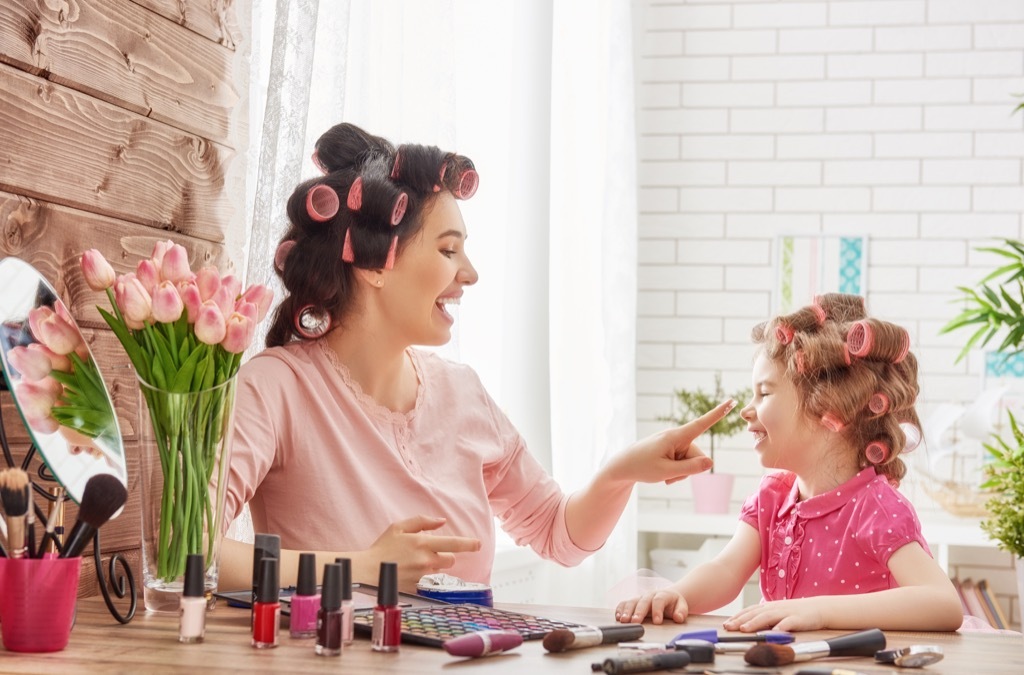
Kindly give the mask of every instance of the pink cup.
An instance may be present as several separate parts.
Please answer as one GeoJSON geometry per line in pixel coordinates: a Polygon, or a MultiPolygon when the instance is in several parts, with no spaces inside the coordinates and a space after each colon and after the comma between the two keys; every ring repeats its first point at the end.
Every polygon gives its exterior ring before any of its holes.
{"type": "Polygon", "coordinates": [[[20,558],[16,559],[0,558],[0,629],[4,646],[7,650],[19,652],[50,652],[63,650],[68,643],[74,618],[81,562],[81,557],[61,559],[20,558]]]}

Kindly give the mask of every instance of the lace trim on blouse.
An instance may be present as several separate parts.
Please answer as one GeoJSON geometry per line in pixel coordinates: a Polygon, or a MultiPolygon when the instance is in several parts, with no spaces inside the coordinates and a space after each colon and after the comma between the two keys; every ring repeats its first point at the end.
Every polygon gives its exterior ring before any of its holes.
{"type": "Polygon", "coordinates": [[[407,349],[406,353],[409,357],[414,370],[417,382],[416,396],[413,408],[407,412],[398,412],[378,403],[374,398],[364,392],[360,384],[353,378],[349,369],[339,358],[335,351],[328,346],[323,339],[316,341],[321,352],[337,373],[345,384],[352,392],[356,399],[366,412],[379,419],[397,426],[408,427],[414,419],[417,411],[420,407],[425,388],[421,365],[414,350],[407,349]]]}

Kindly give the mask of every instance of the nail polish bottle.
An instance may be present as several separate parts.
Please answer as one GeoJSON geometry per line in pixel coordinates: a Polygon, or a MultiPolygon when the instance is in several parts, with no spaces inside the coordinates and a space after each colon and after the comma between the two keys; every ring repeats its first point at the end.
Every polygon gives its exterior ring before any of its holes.
{"type": "Polygon", "coordinates": [[[252,582],[252,598],[251,623],[255,621],[255,605],[259,583],[260,567],[263,558],[269,558],[280,559],[280,537],[274,534],[256,533],[254,536],[254,548],[252,582]]]}
{"type": "Polygon", "coordinates": [[[382,562],[380,565],[377,603],[373,615],[372,638],[372,650],[382,652],[397,652],[399,648],[401,629],[401,610],[398,604],[397,562],[382,562]]]}
{"type": "Polygon", "coordinates": [[[316,639],[315,654],[325,656],[337,656],[341,654],[343,645],[342,634],[343,618],[341,608],[342,601],[341,592],[341,566],[337,564],[326,564],[324,568],[319,610],[316,622],[316,639]]]}
{"type": "Polygon", "coordinates": [[[186,561],[183,592],[180,601],[179,643],[198,643],[203,641],[205,632],[205,616],[207,608],[204,585],[204,557],[200,554],[188,554],[186,561]]]}
{"type": "Polygon", "coordinates": [[[278,560],[274,558],[264,558],[261,562],[260,568],[259,583],[256,600],[253,605],[253,629],[252,646],[256,648],[273,648],[278,646],[278,633],[280,625],[279,578],[278,560]]]}
{"type": "Polygon", "coordinates": [[[315,553],[301,553],[299,559],[298,581],[296,591],[291,597],[290,606],[290,637],[295,638],[305,638],[314,637],[317,632],[317,614],[319,609],[321,597],[316,588],[315,553]]]}
{"type": "Polygon", "coordinates": [[[351,560],[347,558],[336,558],[335,562],[341,566],[341,607],[343,620],[342,629],[342,638],[343,644],[347,646],[353,643],[354,639],[354,605],[352,595],[352,583],[351,560]]]}

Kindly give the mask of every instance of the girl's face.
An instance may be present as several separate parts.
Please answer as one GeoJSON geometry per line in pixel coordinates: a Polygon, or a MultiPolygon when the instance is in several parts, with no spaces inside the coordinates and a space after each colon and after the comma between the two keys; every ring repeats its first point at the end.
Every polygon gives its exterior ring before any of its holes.
{"type": "Polygon", "coordinates": [[[753,398],[741,411],[741,416],[748,422],[748,430],[754,435],[754,448],[760,455],[762,465],[767,468],[785,469],[804,476],[813,467],[821,456],[816,450],[821,447],[823,426],[813,424],[799,408],[798,393],[793,383],[785,374],[785,370],[762,352],[755,361],[752,373],[753,398]]]}
{"type": "Polygon", "coordinates": [[[451,305],[459,303],[464,287],[476,283],[478,275],[465,252],[466,228],[456,201],[448,192],[441,192],[423,211],[423,226],[399,255],[392,270],[386,271],[383,292],[388,301],[382,304],[391,331],[401,331],[409,344],[430,345],[442,345],[449,341],[454,320],[448,310],[451,305]]]}

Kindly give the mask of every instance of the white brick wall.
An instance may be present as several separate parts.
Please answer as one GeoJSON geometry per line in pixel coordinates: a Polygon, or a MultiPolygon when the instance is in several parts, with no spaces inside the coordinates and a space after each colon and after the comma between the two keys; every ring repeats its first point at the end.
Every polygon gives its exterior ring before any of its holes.
{"type": "MultiPolygon", "coordinates": [[[[867,288],[871,311],[898,320],[910,330],[921,365],[922,414],[941,402],[970,400],[980,389],[980,359],[952,363],[965,336],[937,334],[955,310],[956,284],[971,284],[994,267],[993,256],[973,250],[994,237],[1023,237],[1024,115],[1010,114],[1024,91],[1024,0],[634,0],[640,189],[638,340],[638,434],[664,427],[656,418],[670,412],[672,388],[712,385],[714,371],[721,370],[727,390],[749,385],[750,328],[771,313],[776,236],[787,234],[861,234],[869,237],[867,288]]],[[[992,549],[954,549],[951,567],[962,576],[986,577],[1016,622],[1017,604],[1007,556],[992,549]]],[[[716,458],[719,467],[738,474],[733,506],[755,487],[760,471],[742,434],[727,440],[716,458]]],[[[689,509],[689,492],[685,484],[640,494],[652,499],[677,501],[689,509]]],[[[912,485],[907,488],[925,518],[939,508],[912,485]]]]}

